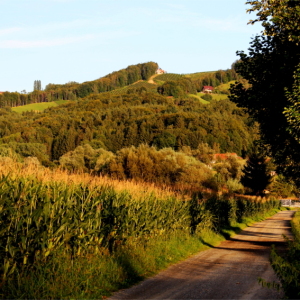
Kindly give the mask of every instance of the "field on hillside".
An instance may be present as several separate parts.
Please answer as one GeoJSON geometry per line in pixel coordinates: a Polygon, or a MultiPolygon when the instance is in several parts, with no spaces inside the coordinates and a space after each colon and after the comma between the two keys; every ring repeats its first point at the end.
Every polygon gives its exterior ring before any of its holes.
{"type": "Polygon", "coordinates": [[[228,99],[228,95],[222,94],[212,94],[213,99],[216,100],[223,100],[228,99]]]}
{"type": "Polygon", "coordinates": [[[237,80],[233,80],[228,82],[223,84],[222,84],[218,86],[217,86],[215,90],[222,91],[229,91],[230,87],[230,85],[235,83],[236,81],[237,80]]]}
{"type": "Polygon", "coordinates": [[[189,97],[197,99],[202,103],[205,104],[209,104],[209,101],[207,101],[201,98],[200,95],[203,93],[198,93],[197,95],[191,94],[189,94],[189,97]]]}
{"type": "Polygon", "coordinates": [[[154,79],[155,83],[157,81],[169,81],[181,79],[180,78],[184,75],[172,73],[165,73],[167,74],[162,74],[155,77],[154,79]]]}
{"type": "MultiPolygon", "coordinates": [[[[215,93],[211,94],[212,98],[215,100],[220,101],[218,100],[223,100],[228,99],[228,95],[222,94],[213,94],[215,93]]],[[[198,95],[197,96],[195,95],[188,95],[198,99],[203,103],[205,104],[210,103],[200,97],[204,95],[204,93],[200,92],[196,94],[198,95]]]]}
{"type": "Polygon", "coordinates": [[[185,74],[184,76],[192,79],[193,80],[199,79],[207,75],[215,73],[217,71],[207,71],[205,72],[200,72],[188,74],[185,74]]]}
{"type": "Polygon", "coordinates": [[[22,106],[14,107],[13,106],[12,111],[19,113],[20,113],[28,111],[37,111],[41,112],[50,107],[54,107],[59,105],[67,103],[68,100],[58,100],[60,101],[50,102],[34,103],[22,106]]]}

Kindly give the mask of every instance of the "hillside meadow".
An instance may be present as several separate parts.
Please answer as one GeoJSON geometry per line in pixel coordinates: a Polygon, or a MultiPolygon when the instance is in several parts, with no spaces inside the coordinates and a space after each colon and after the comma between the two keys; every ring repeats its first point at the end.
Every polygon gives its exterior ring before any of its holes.
{"type": "Polygon", "coordinates": [[[55,107],[59,105],[64,104],[68,101],[66,100],[58,100],[60,101],[49,102],[37,103],[29,104],[21,106],[14,107],[13,106],[12,111],[19,113],[30,111],[39,112],[43,111],[48,108],[51,107],[55,107]]]}

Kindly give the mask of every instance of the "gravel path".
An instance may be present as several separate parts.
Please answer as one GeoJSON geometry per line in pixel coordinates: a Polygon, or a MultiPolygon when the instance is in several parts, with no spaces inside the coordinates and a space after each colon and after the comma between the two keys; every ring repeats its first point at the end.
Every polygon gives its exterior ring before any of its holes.
{"type": "Polygon", "coordinates": [[[283,295],[276,291],[261,287],[258,283],[257,278],[261,277],[269,281],[278,281],[269,263],[270,244],[275,244],[279,248],[283,246],[283,239],[282,234],[291,237],[290,228],[290,220],[294,212],[292,211],[283,211],[278,213],[274,216],[262,222],[257,223],[247,228],[231,239],[223,242],[218,246],[208,250],[199,253],[186,260],[172,266],[153,277],[146,280],[131,288],[117,292],[109,300],[124,299],[280,299],[283,295]]]}

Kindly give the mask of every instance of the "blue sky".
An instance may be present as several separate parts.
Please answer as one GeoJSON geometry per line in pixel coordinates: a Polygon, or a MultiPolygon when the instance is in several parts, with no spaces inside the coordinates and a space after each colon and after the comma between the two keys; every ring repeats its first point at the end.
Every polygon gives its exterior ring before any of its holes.
{"type": "Polygon", "coordinates": [[[49,83],[62,84],[71,81],[82,82],[96,79],[133,64],[154,61],[167,71],[177,73],[190,73],[230,68],[232,62],[237,59],[236,50],[248,50],[250,39],[262,30],[260,25],[247,25],[248,20],[256,16],[247,14],[245,0],[97,0],[0,0],[1,15],[0,22],[0,91],[32,91],[34,80],[41,80],[43,88],[49,83]]]}

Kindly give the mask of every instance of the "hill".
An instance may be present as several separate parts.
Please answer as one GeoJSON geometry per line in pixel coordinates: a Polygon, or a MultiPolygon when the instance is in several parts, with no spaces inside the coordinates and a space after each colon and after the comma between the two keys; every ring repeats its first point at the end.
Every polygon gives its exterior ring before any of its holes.
{"type": "MultiPolygon", "coordinates": [[[[44,91],[34,91],[28,94],[13,93],[5,92],[0,95],[0,108],[8,106],[13,107],[24,106],[29,104],[38,103],[53,102],[61,100],[78,100],[92,94],[104,93],[111,92],[115,94],[119,94],[136,91],[140,89],[150,92],[159,93],[164,95],[177,97],[183,94],[195,94],[202,91],[203,86],[208,85],[215,87],[221,84],[229,81],[236,80],[238,76],[233,69],[208,72],[202,72],[184,75],[180,74],[170,73],[153,76],[158,68],[158,64],[153,62],[139,64],[128,66],[127,68],[117,71],[95,80],[81,83],[69,82],[65,84],[48,84],[44,91]],[[154,80],[148,80],[153,77],[154,80]],[[171,89],[170,84],[173,86],[171,89]]],[[[15,110],[17,111],[26,111],[31,110],[31,106],[27,108],[15,110]]]]}

